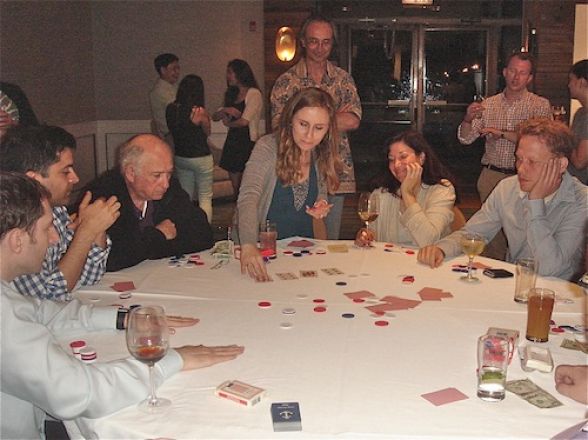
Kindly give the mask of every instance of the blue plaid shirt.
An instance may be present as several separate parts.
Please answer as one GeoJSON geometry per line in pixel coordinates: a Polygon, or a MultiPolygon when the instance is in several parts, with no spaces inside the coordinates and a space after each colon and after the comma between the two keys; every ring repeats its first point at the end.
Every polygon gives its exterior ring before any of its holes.
{"type": "MultiPolygon", "coordinates": [[[[66,252],[74,236],[74,231],[67,227],[71,222],[65,206],[53,207],[53,223],[59,236],[59,241],[48,247],[44,262],[40,273],[23,275],[13,281],[15,288],[23,295],[37,296],[42,299],[49,299],[57,301],[68,301],[73,298],[67,287],[67,281],[58,266],[58,262],[66,252]]],[[[111,247],[111,240],[107,236],[107,245],[105,250],[93,243],[79,280],[76,286],[83,285],[92,285],[100,281],[106,269],[106,263],[111,247]]]]}

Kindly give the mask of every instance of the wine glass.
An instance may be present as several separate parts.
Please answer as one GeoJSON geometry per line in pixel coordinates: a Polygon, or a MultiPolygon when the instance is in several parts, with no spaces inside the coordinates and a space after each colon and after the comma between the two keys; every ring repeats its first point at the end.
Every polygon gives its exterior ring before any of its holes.
{"type": "Polygon", "coordinates": [[[475,256],[481,254],[484,249],[485,245],[485,240],[481,235],[474,233],[467,233],[462,236],[461,243],[462,248],[463,252],[467,255],[469,259],[468,266],[468,272],[466,276],[459,277],[462,281],[471,282],[477,282],[480,280],[478,278],[472,275],[472,269],[473,261],[475,256]]]}
{"type": "Polygon", "coordinates": [[[361,228],[360,231],[362,234],[365,230],[365,237],[373,237],[373,233],[369,232],[369,223],[373,221],[378,217],[379,213],[379,201],[378,197],[372,197],[371,192],[362,192],[359,197],[358,204],[358,214],[360,218],[365,224],[365,228],[361,228]]]}
{"type": "Polygon", "coordinates": [[[163,308],[159,306],[145,306],[132,309],[129,315],[126,332],[127,347],[132,356],[142,362],[147,364],[149,368],[150,394],[145,400],[139,403],[138,407],[141,411],[149,413],[156,413],[160,412],[171,405],[171,400],[156,397],[155,386],[153,375],[154,364],[165,356],[169,347],[169,332],[165,315],[163,308]]]}

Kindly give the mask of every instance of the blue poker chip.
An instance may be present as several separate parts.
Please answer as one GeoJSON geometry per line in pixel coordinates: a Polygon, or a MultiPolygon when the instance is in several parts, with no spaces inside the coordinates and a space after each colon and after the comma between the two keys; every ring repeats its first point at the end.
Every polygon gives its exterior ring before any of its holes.
{"type": "Polygon", "coordinates": [[[297,257],[302,257],[303,254],[299,252],[294,252],[292,255],[292,256],[297,257]]]}
{"type": "Polygon", "coordinates": [[[340,281],[335,283],[337,286],[346,286],[347,284],[347,283],[343,281],[340,281]]]}
{"type": "Polygon", "coordinates": [[[341,316],[344,318],[350,319],[355,317],[356,316],[352,313],[343,313],[341,316]]]}

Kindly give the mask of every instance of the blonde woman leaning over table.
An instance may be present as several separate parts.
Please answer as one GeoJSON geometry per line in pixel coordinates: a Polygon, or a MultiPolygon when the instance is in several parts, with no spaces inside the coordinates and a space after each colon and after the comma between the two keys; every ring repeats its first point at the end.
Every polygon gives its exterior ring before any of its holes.
{"type": "MultiPolygon", "coordinates": [[[[455,189],[449,180],[450,174],[440,162],[423,136],[418,131],[410,130],[397,135],[386,142],[386,151],[388,163],[386,170],[374,180],[374,186],[380,186],[370,195],[379,199],[379,215],[369,228],[374,230],[377,240],[417,246],[421,247],[435,242],[451,232],[450,227],[454,217],[455,189]]],[[[367,234],[359,232],[355,242],[359,246],[367,246],[373,238],[372,234],[367,234]]]]}
{"type": "Polygon", "coordinates": [[[278,238],[297,236],[326,238],[324,219],[331,208],[327,201],[327,193],[335,191],[339,185],[338,173],[344,167],[337,153],[338,139],[335,104],[329,94],[317,88],[307,88],[290,97],[281,115],[277,131],[258,140],[245,169],[237,205],[238,233],[241,244],[241,271],[258,281],[270,281],[264,262],[256,245],[259,225],[268,221],[277,225],[278,238]]]}

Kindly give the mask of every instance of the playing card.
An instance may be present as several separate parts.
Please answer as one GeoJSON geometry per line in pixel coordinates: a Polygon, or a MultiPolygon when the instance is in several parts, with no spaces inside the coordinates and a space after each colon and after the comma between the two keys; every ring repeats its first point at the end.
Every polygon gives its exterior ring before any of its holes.
{"type": "Polygon", "coordinates": [[[375,294],[372,293],[366,290],[360,290],[362,291],[350,292],[343,294],[348,297],[348,298],[352,300],[355,299],[361,299],[375,297],[375,294]]]}
{"type": "Polygon", "coordinates": [[[276,276],[282,280],[294,280],[299,278],[293,273],[289,272],[287,273],[276,273],[276,276]]]}
{"type": "Polygon", "coordinates": [[[314,278],[318,277],[318,272],[315,270],[301,270],[300,272],[300,276],[303,278],[314,278]]]}
{"type": "Polygon", "coordinates": [[[337,268],[322,268],[321,271],[328,275],[332,276],[333,275],[342,275],[343,273],[342,271],[337,268]]]}
{"type": "Polygon", "coordinates": [[[461,400],[468,399],[468,396],[463,393],[455,388],[447,388],[438,391],[425,394],[420,396],[422,397],[430,402],[436,406],[438,406],[450,403],[461,400]]]}
{"type": "Polygon", "coordinates": [[[110,287],[114,290],[118,292],[124,292],[137,289],[132,281],[123,281],[121,282],[116,282],[110,287]]]}
{"type": "Polygon", "coordinates": [[[394,307],[390,310],[401,310],[406,309],[413,308],[419,305],[421,301],[402,298],[391,295],[384,297],[380,299],[383,301],[394,307]]]}
{"type": "Polygon", "coordinates": [[[327,247],[330,252],[337,253],[347,253],[348,251],[348,246],[345,244],[330,244],[332,245],[328,245],[327,247]]]}

